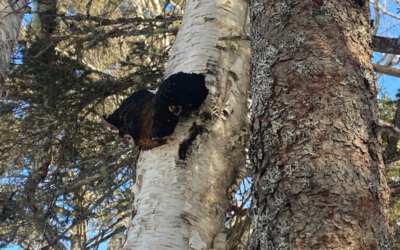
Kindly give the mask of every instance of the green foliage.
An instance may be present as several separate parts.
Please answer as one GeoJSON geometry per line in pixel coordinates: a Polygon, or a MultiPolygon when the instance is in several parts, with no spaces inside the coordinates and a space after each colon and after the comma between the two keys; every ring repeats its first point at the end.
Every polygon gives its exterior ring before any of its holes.
{"type": "MultiPolygon", "coordinates": [[[[386,169],[387,179],[391,187],[396,187],[392,184],[397,184],[400,180],[400,173],[399,160],[391,160],[398,158],[397,154],[399,146],[398,138],[394,138],[389,135],[385,133],[381,135],[384,145],[384,154],[386,162],[386,169]]],[[[393,245],[394,249],[400,249],[400,196],[396,192],[392,193],[390,204],[390,217],[395,234],[393,245]]],[[[385,93],[379,100],[379,108],[380,118],[388,122],[392,123],[396,123],[395,116],[396,111],[398,107],[400,92],[396,96],[397,100],[393,100],[389,97],[389,93],[385,93]]],[[[399,126],[400,124],[396,124],[394,125],[399,126]]]]}
{"type": "Polygon", "coordinates": [[[393,120],[396,110],[396,101],[391,99],[390,96],[391,95],[387,92],[382,94],[381,98],[377,99],[379,100],[379,105],[378,107],[380,119],[384,120],[388,122],[393,122],[393,120]]]}

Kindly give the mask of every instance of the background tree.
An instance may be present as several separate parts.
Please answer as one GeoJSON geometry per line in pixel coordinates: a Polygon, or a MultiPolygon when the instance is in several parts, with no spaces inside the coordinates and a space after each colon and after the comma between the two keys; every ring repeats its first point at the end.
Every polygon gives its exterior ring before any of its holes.
{"type": "Polygon", "coordinates": [[[28,1],[24,0],[15,0],[9,1],[5,0],[1,0],[0,3],[0,68],[0,96],[6,95],[3,84],[5,80],[9,65],[10,58],[13,48],[16,43],[20,29],[21,22],[24,15],[24,11],[27,6],[28,1]]]}
{"type": "Polygon", "coordinates": [[[366,1],[322,1],[302,1],[295,4],[285,1],[256,1],[251,3],[252,35],[252,89],[253,109],[251,159],[254,165],[254,180],[252,249],[390,249],[390,236],[388,202],[389,192],[386,182],[380,143],[378,139],[377,88],[373,77],[371,57],[370,16],[369,7],[366,1]]]}
{"type": "MultiPolygon", "coordinates": [[[[398,54],[400,54],[396,46],[386,46],[398,40],[396,38],[388,39],[383,39],[383,37],[398,37],[397,31],[397,27],[399,19],[398,10],[399,7],[397,1],[371,1],[371,11],[373,22],[372,34],[376,38],[372,40],[380,43],[376,43],[381,49],[374,53],[374,69],[376,72],[375,76],[378,81],[389,83],[393,81],[394,86],[396,81],[393,77],[399,77],[398,60],[398,54]],[[394,76],[390,79],[384,75],[394,76]],[[381,36],[378,41],[377,36],[381,36]]],[[[400,240],[399,225],[399,179],[400,175],[398,162],[399,158],[398,145],[398,137],[388,133],[384,132],[382,136],[384,148],[384,159],[389,186],[391,190],[390,210],[392,224],[394,228],[394,249],[400,249],[399,240],[400,240]]],[[[380,99],[380,107],[379,114],[380,118],[395,125],[400,128],[399,112],[399,108],[398,96],[394,95],[397,87],[384,89],[384,93],[380,99]]]]}

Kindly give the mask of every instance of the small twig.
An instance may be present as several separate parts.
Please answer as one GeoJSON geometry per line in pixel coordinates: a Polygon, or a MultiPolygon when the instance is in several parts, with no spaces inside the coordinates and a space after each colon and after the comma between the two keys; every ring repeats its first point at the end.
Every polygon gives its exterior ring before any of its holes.
{"type": "Polygon", "coordinates": [[[400,139],[400,129],[391,123],[385,121],[380,119],[377,124],[376,124],[379,131],[381,132],[385,132],[392,136],[400,139]]]}
{"type": "Polygon", "coordinates": [[[42,50],[36,55],[32,58],[38,58],[40,56],[50,48],[53,46],[54,46],[54,42],[51,42],[47,47],[42,50]]]}
{"type": "Polygon", "coordinates": [[[89,19],[90,17],[90,10],[92,2],[92,0],[89,0],[89,1],[86,6],[86,11],[87,9],[86,13],[87,17],[85,18],[89,19]]]}

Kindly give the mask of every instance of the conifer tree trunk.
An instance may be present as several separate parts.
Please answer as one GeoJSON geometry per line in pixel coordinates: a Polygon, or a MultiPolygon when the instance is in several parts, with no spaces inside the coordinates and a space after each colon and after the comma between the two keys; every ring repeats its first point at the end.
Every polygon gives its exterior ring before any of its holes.
{"type": "Polygon", "coordinates": [[[28,1],[26,0],[0,0],[0,58],[0,95],[1,93],[1,88],[6,78],[8,66],[13,47],[16,42],[20,28],[21,23],[24,13],[22,13],[27,5],[28,1]]]}
{"type": "Polygon", "coordinates": [[[252,0],[251,8],[252,33],[252,91],[253,109],[251,158],[255,168],[254,177],[253,224],[252,249],[390,249],[389,243],[390,235],[388,209],[388,192],[381,152],[381,146],[375,126],[377,119],[377,88],[374,81],[371,60],[370,13],[368,1],[307,0],[297,1],[275,0],[252,0]]]}
{"type": "Polygon", "coordinates": [[[238,188],[238,182],[243,175],[245,161],[244,146],[247,129],[247,102],[249,87],[249,60],[250,54],[248,41],[240,40],[220,40],[221,37],[245,35],[248,3],[244,0],[237,0],[222,2],[211,0],[190,0],[187,4],[182,25],[175,41],[164,79],[179,72],[203,74],[209,91],[207,98],[194,117],[181,119],[167,144],[150,150],[141,151],[137,165],[137,179],[133,190],[135,195],[134,208],[123,249],[178,249],[208,249],[212,248],[214,238],[224,227],[225,216],[231,196],[238,188]]]}

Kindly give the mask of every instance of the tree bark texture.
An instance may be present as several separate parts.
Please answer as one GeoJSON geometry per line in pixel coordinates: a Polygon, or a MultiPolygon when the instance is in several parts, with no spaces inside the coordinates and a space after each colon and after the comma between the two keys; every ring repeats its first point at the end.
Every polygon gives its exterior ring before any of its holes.
{"type": "Polygon", "coordinates": [[[254,165],[253,234],[251,249],[390,249],[390,235],[388,211],[389,191],[386,182],[381,152],[381,143],[374,128],[377,120],[377,88],[373,79],[371,58],[370,13],[367,1],[307,0],[298,1],[278,0],[252,0],[250,9],[252,26],[251,34],[252,46],[252,113],[251,159],[254,165]]]}
{"type": "Polygon", "coordinates": [[[128,232],[122,249],[199,249],[210,249],[215,236],[224,228],[225,216],[230,200],[235,193],[245,170],[245,144],[248,131],[247,103],[249,90],[250,52],[248,41],[219,41],[220,37],[244,35],[248,18],[248,1],[238,0],[223,2],[212,0],[191,0],[187,3],[182,24],[173,47],[164,79],[179,72],[204,74],[206,85],[209,91],[207,98],[198,112],[190,118],[180,119],[172,135],[167,144],[150,150],[141,151],[138,161],[136,183],[133,189],[135,196],[132,220],[127,224],[128,232]],[[187,150],[182,154],[183,145],[187,150]]]}
{"type": "Polygon", "coordinates": [[[1,93],[1,88],[6,78],[7,73],[11,54],[16,42],[20,28],[21,22],[24,14],[22,13],[28,1],[24,0],[0,0],[0,10],[2,11],[0,14],[0,95],[1,93]],[[20,11],[20,13],[17,12],[20,11]]]}

